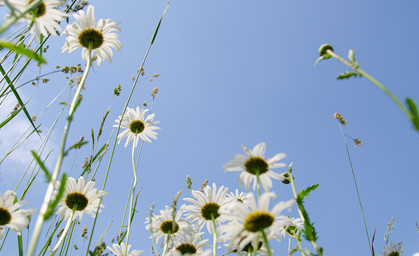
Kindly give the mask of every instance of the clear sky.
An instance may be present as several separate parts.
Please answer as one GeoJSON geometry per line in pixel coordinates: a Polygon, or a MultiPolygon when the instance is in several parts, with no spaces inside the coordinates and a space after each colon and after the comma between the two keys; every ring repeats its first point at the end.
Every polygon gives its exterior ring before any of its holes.
{"type": "MultiPolygon", "coordinates": [[[[406,117],[388,97],[363,77],[338,82],[335,76],[349,69],[334,58],[312,66],[318,57],[318,47],[325,42],[331,44],[337,53],[345,58],[350,48],[354,49],[361,67],[380,81],[401,100],[410,97],[419,102],[419,46],[419,37],[417,33],[419,3],[413,0],[399,1],[324,0],[316,1],[250,1],[224,0],[200,1],[178,0],[171,3],[145,66],[146,77],[156,73],[161,75],[153,82],[141,81],[129,105],[135,107],[145,101],[150,105],[152,88],[160,87],[152,109],[161,128],[157,141],[144,145],[139,166],[139,184],[142,188],[131,243],[149,253],[150,242],[143,223],[152,202],[156,202],[156,211],[170,204],[177,191],[183,189],[183,198],[191,196],[185,185],[185,175],[191,176],[195,190],[206,179],[234,190],[239,187],[237,173],[224,173],[221,167],[242,151],[239,141],[250,148],[260,142],[267,142],[266,156],[271,157],[280,152],[287,153],[284,163],[294,162],[297,190],[313,184],[321,184],[307,199],[306,206],[319,235],[318,244],[324,247],[324,255],[369,255],[369,250],[346,151],[338,123],[332,115],[339,111],[347,120],[345,133],[364,142],[359,149],[347,140],[363,204],[370,236],[376,231],[374,246],[377,252],[383,250],[383,238],[387,223],[395,216],[396,222],[390,238],[396,242],[404,241],[404,255],[410,256],[419,251],[419,233],[414,222],[419,221],[419,198],[416,193],[419,176],[419,133],[414,131],[406,117]]],[[[166,2],[161,0],[125,1],[96,0],[90,2],[95,8],[95,18],[110,18],[121,21],[122,53],[115,53],[111,64],[105,63],[90,72],[83,95],[83,99],[70,133],[70,140],[75,142],[82,136],[90,141],[90,129],[97,130],[112,98],[113,89],[121,82],[122,94],[114,98],[104,131],[102,144],[111,135],[113,122],[121,112],[132,83],[130,76],[135,75],[166,2]]],[[[105,238],[107,242],[118,233],[131,179],[131,148],[120,143],[116,150],[103,203],[105,207],[100,218],[95,242],[110,221],[114,220],[105,238]]],[[[34,87],[26,86],[21,90],[31,113],[38,114],[67,85],[61,75],[51,75],[49,83],[34,87]]],[[[82,62],[80,50],[69,55],[60,53],[65,38],[53,37],[45,57],[48,62],[42,72],[54,70],[56,65],[74,65],[82,62]]],[[[25,164],[16,165],[21,153],[17,150],[0,169],[0,185],[2,192],[8,188],[13,171],[23,172],[25,164]]],[[[90,146],[68,156],[64,164],[64,172],[79,175],[84,155],[90,154],[90,146]]],[[[66,101],[67,91],[39,121],[46,131],[59,111],[59,101],[66,101]]],[[[41,176],[35,185],[40,189],[27,197],[31,206],[37,207],[46,184],[41,176]]],[[[291,188],[274,181],[274,188],[279,201],[292,198],[291,188]]],[[[16,129],[0,130],[1,158],[8,147],[7,134],[17,134],[16,129]]],[[[61,121],[54,132],[50,146],[58,145],[63,125],[61,121]]],[[[98,170],[97,183],[101,188],[109,154],[98,170]]],[[[286,253],[287,241],[274,246],[275,251],[286,253]]],[[[9,125],[26,128],[27,124],[20,118],[9,125]]],[[[35,148],[40,140],[34,137],[27,146],[35,148]]],[[[85,216],[82,221],[91,222],[90,216],[85,216]]],[[[298,216],[295,208],[289,215],[298,216]]],[[[37,68],[33,67],[32,74],[37,74],[37,68]]]]}

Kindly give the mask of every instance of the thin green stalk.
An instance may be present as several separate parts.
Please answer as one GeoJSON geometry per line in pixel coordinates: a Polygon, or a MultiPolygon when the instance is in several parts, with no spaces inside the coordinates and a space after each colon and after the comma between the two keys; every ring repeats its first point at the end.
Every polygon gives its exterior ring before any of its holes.
{"type": "Polygon", "coordinates": [[[215,219],[213,213],[211,213],[211,217],[213,226],[213,256],[216,256],[216,252],[218,252],[216,250],[217,236],[216,224],[215,219]]]}
{"type": "Polygon", "coordinates": [[[34,1],[27,6],[27,9],[26,9],[18,15],[17,16],[13,16],[12,18],[7,20],[0,28],[0,36],[4,32],[11,26],[15,23],[21,18],[25,16],[26,14],[30,12],[36,8],[41,4],[43,0],[37,0],[39,1],[34,1]]]}
{"type": "MultiPolygon", "coordinates": [[[[135,79],[128,97],[122,112],[121,119],[118,126],[115,138],[111,152],[110,158],[108,164],[107,170],[106,172],[102,190],[105,190],[105,188],[110,170],[116,145],[117,143],[117,135],[119,134],[120,126],[123,117],[125,113],[133,93],[137,84],[140,75],[148,56],[150,50],[152,45],[153,45],[155,39],[161,23],[170,3],[170,0],[168,0],[166,6],[153,34],[152,38],[147,49],[140,66],[135,79]]],[[[91,234],[93,234],[96,224],[99,206],[93,223],[92,228],[91,234]]],[[[89,239],[89,240],[86,252],[86,256],[88,255],[89,248],[91,243],[92,235],[91,235],[89,239]]],[[[102,198],[101,197],[98,204],[100,205],[102,200],[102,198]]]]}
{"type": "Polygon", "coordinates": [[[408,118],[410,121],[413,118],[411,114],[399,100],[383,85],[379,82],[373,77],[363,70],[349,62],[335,53],[329,49],[328,51],[327,49],[327,54],[328,54],[340,61],[351,68],[355,70],[360,74],[365,77],[373,83],[386,94],[395,102],[408,118]]]}
{"type": "Polygon", "coordinates": [[[35,249],[44,221],[44,215],[47,211],[49,203],[51,199],[55,184],[57,180],[61,167],[64,156],[66,142],[69,128],[72,121],[74,112],[77,106],[77,100],[79,97],[81,89],[84,85],[88,74],[90,69],[91,64],[92,42],[89,45],[89,54],[85,71],[84,72],[78,88],[74,96],[72,104],[70,107],[69,113],[65,127],[61,144],[60,153],[53,173],[44,198],[44,201],[41,207],[39,216],[38,216],[29,246],[27,256],[33,256],[35,249]]]}
{"type": "Polygon", "coordinates": [[[23,256],[23,251],[22,236],[20,235],[17,236],[18,242],[18,246],[19,256],[23,256]]]}
{"type": "Polygon", "coordinates": [[[59,247],[66,237],[68,231],[72,222],[73,222],[73,218],[75,211],[76,208],[77,210],[77,203],[73,208],[72,213],[69,219],[68,220],[63,232],[59,240],[53,249],[50,255],[50,256],[54,256],[59,247]]]}
{"type": "MultiPolygon", "coordinates": [[[[289,168],[289,172],[288,170],[290,180],[292,187],[293,194],[295,198],[296,200],[297,198],[297,194],[294,182],[294,179],[291,170],[293,169],[289,168]]],[[[322,254],[317,245],[315,242],[316,241],[311,241],[313,248],[315,249],[319,256],[322,256],[322,254]]],[[[300,217],[303,222],[305,222],[305,219],[299,207],[297,207],[297,209],[299,213],[300,217]]],[[[302,249],[301,243],[299,241],[300,247],[302,249]]],[[[303,251],[301,251],[303,255],[304,255],[303,251]]]]}
{"type": "Polygon", "coordinates": [[[260,175],[258,170],[256,175],[257,181],[257,197],[259,203],[260,194],[261,196],[260,181],[260,175]]]}
{"type": "Polygon", "coordinates": [[[136,167],[135,160],[135,148],[137,137],[134,137],[134,140],[132,146],[132,157],[133,177],[133,187],[131,193],[130,202],[129,213],[127,229],[126,242],[125,254],[127,254],[127,251],[129,242],[129,238],[131,229],[132,218],[133,208],[132,210],[133,204],[133,199],[135,192],[137,181],[136,167]]]}
{"type": "Polygon", "coordinates": [[[272,256],[272,252],[269,245],[269,240],[268,242],[267,236],[264,230],[263,229],[261,233],[262,233],[263,240],[265,244],[265,246],[267,250],[268,255],[271,256],[272,256]]]}
{"type": "Polygon", "coordinates": [[[343,138],[345,144],[346,150],[348,157],[355,186],[358,200],[360,207],[360,208],[362,215],[364,226],[368,242],[371,253],[372,253],[373,256],[374,254],[372,250],[371,240],[370,239],[366,221],[364,213],[362,204],[358,187],[356,177],[354,171],[353,165],[351,159],[350,153],[348,147],[345,135],[341,124],[339,124],[340,128],[343,138]]]}
{"type": "Polygon", "coordinates": [[[170,232],[167,236],[164,248],[162,255],[162,256],[166,256],[165,255],[167,251],[168,246],[170,237],[170,232]]]}

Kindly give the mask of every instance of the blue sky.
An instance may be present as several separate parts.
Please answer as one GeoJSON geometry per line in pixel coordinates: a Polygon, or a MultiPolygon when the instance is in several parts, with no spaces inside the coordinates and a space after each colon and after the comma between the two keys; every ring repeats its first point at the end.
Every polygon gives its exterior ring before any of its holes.
{"type": "MultiPolygon", "coordinates": [[[[185,186],[185,176],[190,175],[196,190],[205,179],[233,190],[239,188],[236,173],[224,173],[221,167],[242,151],[239,142],[251,147],[260,142],[266,142],[268,158],[280,152],[286,153],[285,164],[293,162],[298,190],[313,184],[321,184],[307,199],[306,206],[319,234],[318,244],[324,247],[325,255],[367,255],[369,251],[349,164],[339,126],[332,114],[341,112],[348,122],[344,132],[363,141],[362,147],[356,149],[349,140],[349,147],[363,203],[370,235],[376,230],[375,249],[381,251],[387,223],[393,216],[397,220],[390,239],[404,242],[404,256],[419,252],[419,233],[414,223],[418,220],[419,200],[415,189],[419,178],[418,133],[413,130],[408,120],[391,100],[363,77],[340,82],[334,78],[348,68],[333,58],[313,66],[319,46],[324,43],[332,44],[337,54],[346,57],[348,50],[353,48],[361,67],[382,82],[400,99],[411,97],[419,101],[418,73],[419,39],[417,32],[419,4],[415,1],[262,1],[186,1],[173,1],[167,12],[145,66],[146,75],[160,72],[160,77],[151,82],[145,80],[140,83],[129,106],[134,107],[145,101],[151,103],[150,93],[155,86],[160,87],[153,108],[161,129],[157,141],[144,145],[139,170],[140,201],[131,243],[147,252],[150,245],[143,221],[152,202],[156,202],[156,211],[170,204],[177,191],[184,190],[183,197],[191,197],[185,186]]],[[[114,97],[103,137],[110,136],[114,121],[120,113],[131,86],[130,76],[135,75],[166,1],[131,1],[119,4],[109,0],[94,1],[96,18],[111,18],[122,22],[120,36],[123,47],[121,53],[114,53],[113,64],[105,63],[90,72],[69,141],[76,141],[81,137],[90,138],[90,129],[97,129],[112,97],[113,88],[122,83],[122,96],[114,97]]],[[[114,219],[106,241],[117,233],[131,178],[131,148],[117,147],[106,191],[110,194],[102,202],[105,206],[96,237],[114,219]]],[[[26,87],[21,92],[30,101],[29,110],[38,114],[50,99],[65,87],[65,80],[56,74],[48,84],[36,88],[26,87]]],[[[81,63],[81,53],[77,51],[69,55],[59,53],[65,38],[54,37],[49,41],[50,47],[46,56],[49,64],[43,71],[53,70],[55,66],[81,63]]],[[[64,171],[78,175],[84,155],[89,154],[90,147],[85,148],[66,159],[64,171]]],[[[279,201],[292,198],[290,187],[274,181],[274,188],[279,201]]],[[[41,122],[48,128],[59,109],[57,102],[41,122]]],[[[7,167],[0,169],[1,188],[9,187],[7,167]]],[[[63,124],[59,123],[51,143],[58,144],[63,124]]],[[[286,241],[273,248],[280,253],[287,249],[286,241]]],[[[108,157],[98,170],[101,174],[105,173],[108,157]]],[[[30,196],[35,200],[44,196],[41,191],[30,196]]],[[[46,187],[41,177],[36,185],[41,189],[46,187]]],[[[100,185],[104,179],[102,174],[96,181],[100,185]]],[[[87,216],[82,220],[89,223],[91,217],[87,216]]],[[[297,216],[295,209],[290,215],[297,216]]]]}

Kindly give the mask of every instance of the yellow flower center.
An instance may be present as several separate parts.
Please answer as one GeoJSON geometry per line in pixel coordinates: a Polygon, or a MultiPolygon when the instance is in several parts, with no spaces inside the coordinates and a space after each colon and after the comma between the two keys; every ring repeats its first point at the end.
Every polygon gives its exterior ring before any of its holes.
{"type": "Polygon", "coordinates": [[[254,157],[250,157],[246,162],[244,165],[247,172],[254,175],[261,175],[267,172],[268,170],[268,163],[262,158],[258,156],[254,157]]]}
{"type": "Polygon", "coordinates": [[[180,245],[176,248],[179,252],[181,252],[182,255],[187,254],[194,254],[198,251],[197,250],[194,245],[188,243],[184,243],[180,245]]]}
{"type": "Polygon", "coordinates": [[[91,42],[92,45],[92,50],[99,48],[104,42],[104,38],[102,32],[98,30],[91,28],[89,28],[84,30],[79,34],[78,39],[79,43],[84,47],[88,49],[91,42]]]}
{"type": "Polygon", "coordinates": [[[75,210],[80,211],[84,210],[87,206],[88,202],[88,198],[83,194],[78,192],[74,192],[67,195],[65,201],[66,204],[69,209],[74,209],[72,208],[76,207],[75,210]]]}
{"type": "MultiPolygon", "coordinates": [[[[46,11],[46,6],[44,2],[42,1],[32,12],[35,17],[37,17],[37,18],[42,16],[45,15],[46,11]]],[[[27,4],[27,6],[31,4],[34,0],[29,0],[27,4]]]]}
{"type": "Polygon", "coordinates": [[[11,220],[11,215],[7,209],[0,207],[0,225],[4,225],[8,224],[11,220]]]}
{"type": "Polygon", "coordinates": [[[267,212],[262,212],[258,210],[257,210],[248,215],[244,223],[244,227],[246,231],[253,232],[258,232],[263,230],[269,227],[273,224],[274,220],[274,216],[271,213],[267,212]]]}
{"type": "Polygon", "coordinates": [[[221,207],[219,205],[213,202],[212,202],[204,205],[201,209],[201,213],[202,217],[206,220],[212,220],[212,218],[216,219],[221,215],[218,213],[218,209],[221,207]]]}
{"type": "Polygon", "coordinates": [[[132,133],[137,134],[142,133],[145,128],[145,126],[143,122],[139,120],[135,120],[131,122],[129,128],[132,133]]]}
{"type": "Polygon", "coordinates": [[[178,232],[179,230],[179,225],[171,220],[166,220],[160,225],[160,229],[163,233],[168,234],[173,234],[178,232]]]}

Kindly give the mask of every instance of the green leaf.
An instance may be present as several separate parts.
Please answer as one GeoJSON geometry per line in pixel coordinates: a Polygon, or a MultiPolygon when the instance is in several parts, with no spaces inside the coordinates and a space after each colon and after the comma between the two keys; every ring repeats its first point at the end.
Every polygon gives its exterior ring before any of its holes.
{"type": "Polygon", "coordinates": [[[301,199],[299,200],[303,201],[305,197],[309,195],[309,193],[315,190],[319,185],[320,184],[317,184],[310,186],[305,189],[303,189],[298,193],[297,198],[297,199],[301,199]]]}
{"type": "Polygon", "coordinates": [[[2,66],[0,64],[0,71],[5,79],[16,98],[18,102],[22,107],[25,114],[27,118],[31,124],[34,129],[37,133],[39,136],[39,133],[33,122],[31,117],[28,112],[25,106],[25,105],[17,92],[12,82],[9,77],[6,73],[2,66]]]}
{"type": "Polygon", "coordinates": [[[356,77],[361,77],[363,76],[359,73],[354,71],[345,71],[345,72],[341,74],[336,78],[339,80],[348,79],[353,76],[356,77]]]}
{"type": "Polygon", "coordinates": [[[25,48],[22,44],[20,45],[15,45],[9,42],[5,41],[0,41],[0,49],[5,48],[6,48],[17,53],[25,56],[31,59],[33,59],[41,63],[46,63],[46,61],[40,56],[36,54],[32,51],[29,49],[25,48]]]}
{"type": "Polygon", "coordinates": [[[44,163],[36,153],[36,152],[32,150],[31,152],[35,160],[40,167],[44,172],[46,177],[47,177],[48,182],[51,182],[52,177],[51,175],[45,166],[45,164],[44,163]]]}
{"type": "Polygon", "coordinates": [[[1,123],[0,124],[0,128],[1,128],[14,118],[23,108],[24,107],[20,107],[17,111],[12,112],[11,116],[6,119],[1,123]]]}
{"type": "Polygon", "coordinates": [[[411,121],[412,121],[414,126],[417,131],[419,131],[419,113],[417,107],[415,103],[411,98],[407,98],[406,101],[407,104],[410,112],[412,116],[411,117],[411,121]]]}
{"type": "Polygon", "coordinates": [[[46,220],[50,218],[55,212],[55,209],[59,202],[63,196],[65,191],[65,187],[67,178],[66,174],[64,173],[61,180],[59,190],[58,188],[58,192],[54,200],[54,201],[49,204],[46,212],[44,215],[44,219],[46,220]]]}

